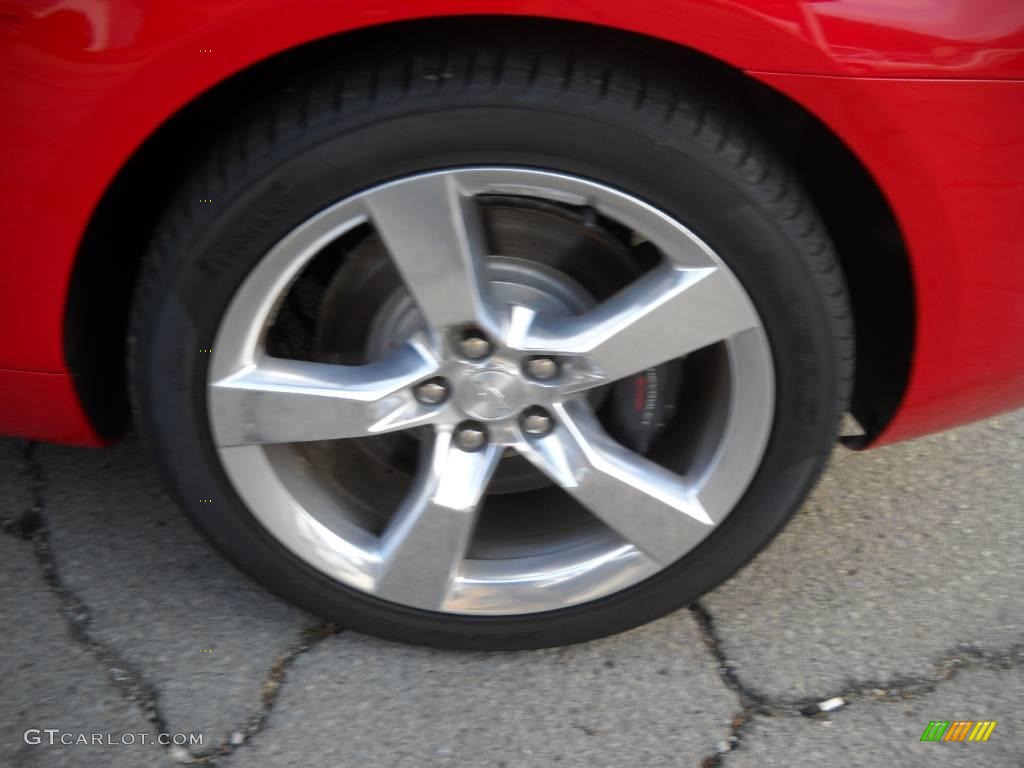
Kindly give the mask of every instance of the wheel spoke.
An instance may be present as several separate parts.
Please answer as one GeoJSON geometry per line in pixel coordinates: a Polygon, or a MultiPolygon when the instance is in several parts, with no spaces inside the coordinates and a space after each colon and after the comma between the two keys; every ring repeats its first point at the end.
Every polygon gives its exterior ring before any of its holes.
{"type": "Polygon", "coordinates": [[[217,445],[224,446],[312,441],[362,436],[408,428],[429,420],[438,409],[418,403],[410,389],[414,383],[431,375],[438,365],[427,350],[418,344],[409,343],[401,347],[386,359],[363,366],[343,366],[267,357],[259,362],[211,384],[209,391],[209,409],[217,445]]]}
{"type": "Polygon", "coordinates": [[[585,363],[576,365],[579,374],[576,389],[580,390],[618,380],[725,339],[759,324],[755,310],[733,277],[717,267],[683,269],[660,267],[642,277],[588,313],[571,317],[537,315],[527,318],[513,316],[510,329],[510,345],[529,353],[582,356],[585,363]]]}
{"type": "Polygon", "coordinates": [[[697,499],[696,491],[684,478],[625,448],[610,438],[603,430],[587,404],[578,400],[556,407],[560,425],[546,437],[528,440],[520,449],[529,460],[610,527],[662,565],[670,563],[706,536],[714,526],[714,522],[697,499]]]}
{"type": "Polygon", "coordinates": [[[479,208],[474,198],[461,192],[453,174],[436,173],[386,186],[368,195],[366,203],[370,216],[407,286],[430,324],[437,329],[462,325],[475,325],[494,334],[495,326],[486,269],[486,242],[479,208]]]}
{"type": "Polygon", "coordinates": [[[477,506],[502,454],[502,446],[491,444],[476,452],[461,451],[452,444],[452,433],[446,430],[437,432],[429,456],[413,488],[381,539],[381,560],[375,590],[378,595],[386,599],[436,611],[442,606],[463,558],[475,523],[477,506]]]}

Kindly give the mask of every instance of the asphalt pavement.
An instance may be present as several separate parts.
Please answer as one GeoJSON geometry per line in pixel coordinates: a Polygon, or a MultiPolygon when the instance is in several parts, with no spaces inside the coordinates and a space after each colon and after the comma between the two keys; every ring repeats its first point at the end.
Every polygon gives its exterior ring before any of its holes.
{"type": "Polygon", "coordinates": [[[196,533],[168,497],[135,438],[101,451],[0,440],[0,617],[0,766],[170,766],[189,761],[227,766],[538,767],[673,766],[1023,766],[1024,746],[1024,410],[944,434],[860,454],[838,448],[820,485],[779,538],[748,567],[693,607],[616,637],[574,647],[517,653],[455,653],[398,645],[327,625],[275,598],[234,570],[196,533]],[[921,742],[922,732],[931,721],[997,721],[985,743],[921,742]],[[153,744],[162,733],[167,741],[202,737],[202,744],[153,744]]]}

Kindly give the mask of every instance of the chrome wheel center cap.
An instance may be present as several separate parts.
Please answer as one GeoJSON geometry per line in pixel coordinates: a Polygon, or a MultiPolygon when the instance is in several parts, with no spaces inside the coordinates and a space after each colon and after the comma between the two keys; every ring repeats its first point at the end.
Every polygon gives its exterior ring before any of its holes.
{"type": "Polygon", "coordinates": [[[524,406],[525,396],[523,385],[515,375],[499,370],[485,370],[471,374],[461,389],[460,396],[460,404],[464,412],[475,418],[486,421],[493,421],[507,418],[518,412],[524,406]]]}

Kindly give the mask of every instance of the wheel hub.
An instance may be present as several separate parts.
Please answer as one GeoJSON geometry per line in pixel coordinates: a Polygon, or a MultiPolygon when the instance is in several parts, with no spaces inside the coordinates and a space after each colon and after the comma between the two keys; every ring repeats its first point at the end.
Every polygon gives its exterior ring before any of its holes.
{"type": "MultiPolygon", "coordinates": [[[[571,212],[527,198],[491,198],[482,209],[487,216],[494,254],[487,256],[487,271],[493,296],[504,305],[525,307],[539,314],[554,316],[580,315],[597,304],[618,283],[630,280],[637,270],[620,244],[599,228],[586,227],[571,212]]],[[[379,360],[413,337],[429,335],[427,322],[397,271],[391,268],[385,246],[372,236],[353,251],[325,291],[314,351],[323,358],[379,360]],[[371,312],[359,313],[359,307],[373,308],[371,312]],[[355,331],[361,327],[367,328],[363,336],[355,331]]],[[[551,486],[551,481],[520,456],[508,450],[489,484],[488,495],[523,493],[551,486]]],[[[472,365],[451,376],[449,396],[466,418],[493,424],[495,420],[510,419],[510,424],[488,430],[488,440],[504,439],[507,445],[517,433],[516,412],[499,416],[484,403],[474,407],[462,380],[483,368],[472,365]]],[[[398,444],[410,438],[396,433],[369,441],[352,441],[378,464],[410,475],[415,472],[416,451],[400,451],[398,444]]],[[[450,346],[436,350],[455,369],[460,363],[479,361],[519,379],[523,370],[515,359],[503,362],[500,353],[479,358],[458,334],[450,346]]],[[[590,397],[596,408],[607,399],[609,392],[597,389],[590,397]]],[[[554,376],[540,368],[540,375],[528,374],[530,382],[554,376]]],[[[615,427],[624,420],[612,418],[615,427]]]]}

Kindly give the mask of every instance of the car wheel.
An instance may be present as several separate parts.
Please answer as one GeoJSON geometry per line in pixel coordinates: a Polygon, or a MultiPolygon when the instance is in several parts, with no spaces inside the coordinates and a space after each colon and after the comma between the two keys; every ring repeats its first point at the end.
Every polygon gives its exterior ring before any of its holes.
{"type": "Polygon", "coordinates": [[[499,47],[452,44],[377,63],[343,62],[337,71],[272,97],[204,158],[162,222],[140,277],[130,333],[132,389],[137,423],[181,504],[216,546],[251,576],[295,603],[342,625],[399,640],[445,647],[522,648],[570,643],[624,630],[686,605],[730,575],[769,541],[805,497],[829,453],[852,380],[852,330],[843,279],[824,229],[787,165],[727,110],[633,57],[546,50],[509,43],[499,47]]]}

